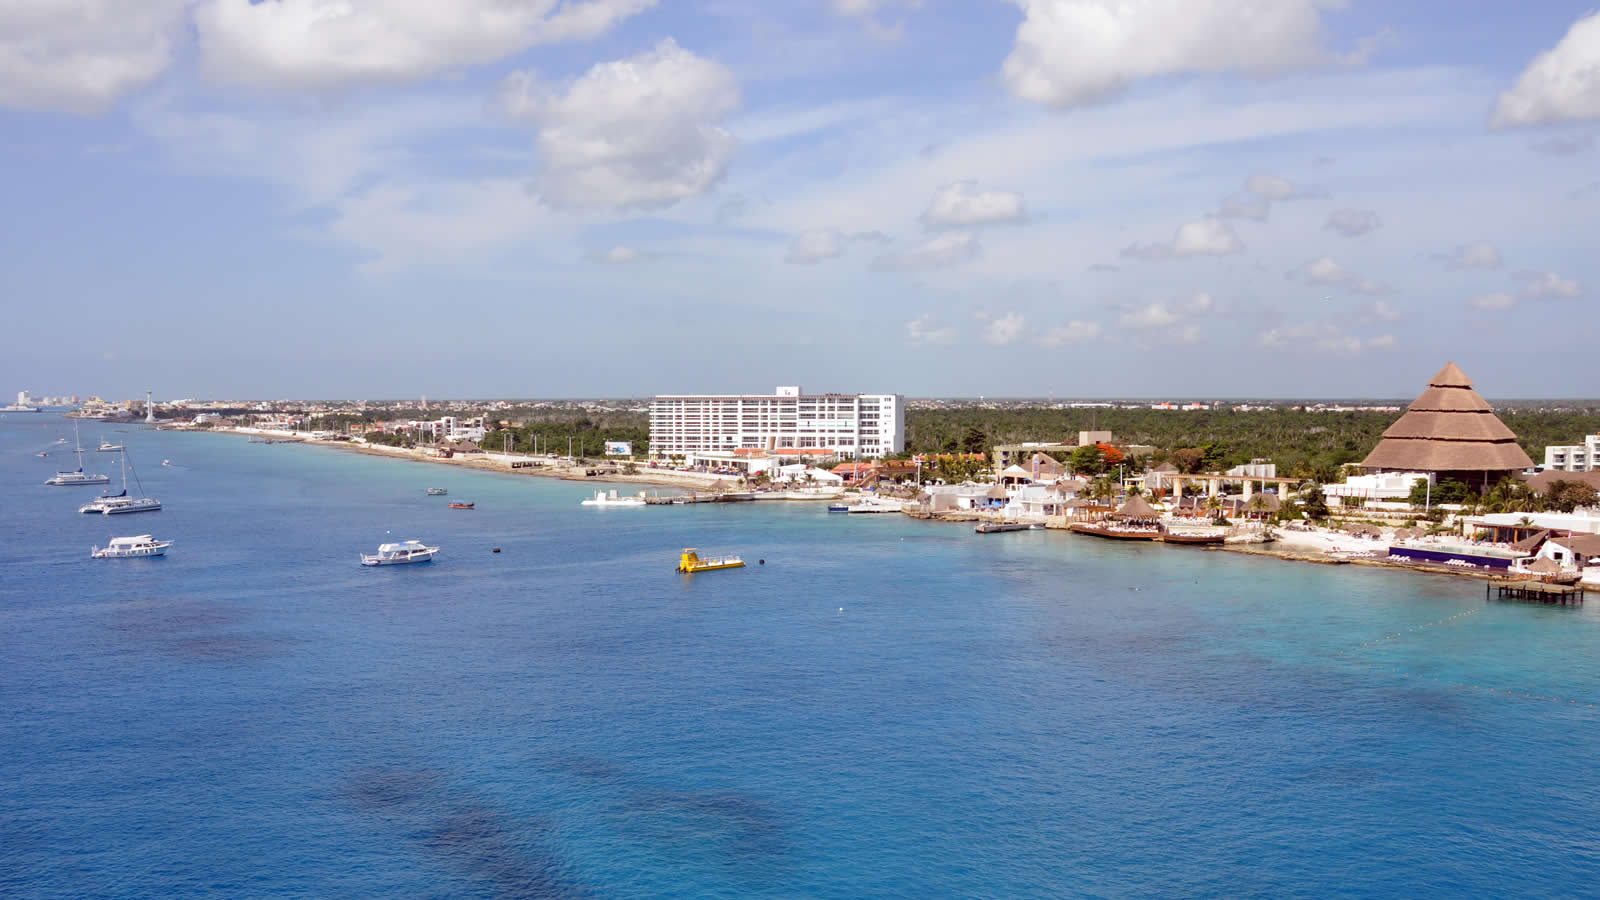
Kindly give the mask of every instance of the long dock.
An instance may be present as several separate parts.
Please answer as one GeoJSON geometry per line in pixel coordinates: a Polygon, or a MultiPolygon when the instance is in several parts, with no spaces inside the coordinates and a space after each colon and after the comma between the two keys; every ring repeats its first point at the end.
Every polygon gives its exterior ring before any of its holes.
{"type": "Polygon", "coordinates": [[[1549,603],[1582,603],[1586,589],[1580,584],[1568,585],[1552,584],[1529,579],[1490,579],[1486,585],[1486,595],[1493,590],[1499,598],[1526,600],[1549,603]]]}
{"type": "Polygon", "coordinates": [[[995,533],[1030,530],[1032,525],[1025,523],[984,523],[975,526],[974,531],[978,533],[995,533]]]}

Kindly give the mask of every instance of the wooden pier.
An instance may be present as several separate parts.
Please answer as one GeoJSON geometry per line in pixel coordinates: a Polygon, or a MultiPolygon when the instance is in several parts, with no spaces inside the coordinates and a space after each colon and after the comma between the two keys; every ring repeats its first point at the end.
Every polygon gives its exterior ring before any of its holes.
{"type": "Polygon", "coordinates": [[[996,533],[1029,530],[1034,526],[1028,523],[984,523],[975,526],[974,531],[978,533],[996,533]]]}
{"type": "Polygon", "coordinates": [[[1581,584],[1566,585],[1549,583],[1530,579],[1490,579],[1486,584],[1486,597],[1491,590],[1500,598],[1524,600],[1549,603],[1582,603],[1585,591],[1581,584]]]}

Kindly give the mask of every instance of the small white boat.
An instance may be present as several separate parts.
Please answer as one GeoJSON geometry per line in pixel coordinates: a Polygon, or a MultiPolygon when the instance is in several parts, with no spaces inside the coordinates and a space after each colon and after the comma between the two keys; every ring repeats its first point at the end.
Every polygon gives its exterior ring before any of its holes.
{"type": "Polygon", "coordinates": [[[613,489],[608,492],[603,490],[596,492],[595,497],[581,501],[581,506],[618,507],[643,507],[647,505],[644,496],[619,496],[617,490],[613,489]]]}
{"type": "Polygon", "coordinates": [[[849,507],[848,514],[897,513],[901,511],[901,505],[897,502],[875,497],[868,497],[849,507]]]}
{"type": "Polygon", "coordinates": [[[97,559],[147,557],[164,556],[166,549],[172,545],[173,541],[159,541],[149,534],[145,535],[111,538],[110,542],[105,548],[93,547],[90,556],[97,559]]]}
{"type": "Polygon", "coordinates": [[[448,489],[441,487],[432,487],[426,489],[426,495],[431,496],[443,496],[448,494],[448,489]]]}
{"type": "Polygon", "coordinates": [[[431,561],[440,548],[436,546],[427,546],[415,540],[381,544],[376,555],[361,554],[361,562],[362,566],[373,566],[424,563],[431,561]]]}
{"type": "Polygon", "coordinates": [[[107,439],[102,439],[97,452],[116,452],[124,450],[123,444],[115,444],[107,439]]]}
{"type": "Polygon", "coordinates": [[[161,465],[165,467],[170,467],[172,464],[170,459],[163,459],[161,465]]]}

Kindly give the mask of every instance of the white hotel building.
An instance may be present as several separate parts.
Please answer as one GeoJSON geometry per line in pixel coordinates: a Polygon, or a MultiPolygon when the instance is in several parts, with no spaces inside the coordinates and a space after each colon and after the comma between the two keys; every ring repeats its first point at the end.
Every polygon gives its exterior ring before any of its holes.
{"type": "Polygon", "coordinates": [[[1600,434],[1586,436],[1582,445],[1546,446],[1545,469],[1572,472],[1584,472],[1600,470],[1600,434]]]}
{"type": "Polygon", "coordinates": [[[692,453],[769,451],[781,455],[814,453],[852,458],[882,457],[905,451],[904,399],[898,394],[803,394],[798,386],[778,387],[774,395],[657,395],[650,408],[650,456],[655,457],[684,456],[692,453]]]}

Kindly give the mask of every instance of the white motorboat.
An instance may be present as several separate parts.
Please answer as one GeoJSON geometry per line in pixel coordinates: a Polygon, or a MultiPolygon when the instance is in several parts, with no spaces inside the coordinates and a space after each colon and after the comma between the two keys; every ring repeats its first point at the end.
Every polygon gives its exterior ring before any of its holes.
{"type": "MultiPolygon", "coordinates": [[[[78,461],[77,471],[67,472],[57,472],[55,476],[47,480],[44,484],[55,486],[68,486],[109,484],[109,476],[102,474],[86,473],[83,468],[83,449],[80,441],[76,445],[75,451],[78,461]]],[[[77,437],[77,428],[75,423],[75,440],[77,437]]]]}
{"type": "Polygon", "coordinates": [[[125,449],[122,444],[114,444],[109,440],[103,438],[97,450],[99,452],[119,452],[125,449]]]}
{"type": "Polygon", "coordinates": [[[362,566],[375,566],[422,563],[431,561],[440,548],[436,546],[427,546],[415,540],[381,544],[376,555],[361,554],[361,562],[362,566]]]}
{"type": "Polygon", "coordinates": [[[431,496],[441,496],[448,495],[448,489],[441,487],[431,487],[426,489],[426,495],[431,496]]]}
{"type": "Polygon", "coordinates": [[[643,507],[647,505],[644,496],[619,496],[615,488],[609,491],[601,490],[596,492],[595,497],[581,501],[581,505],[586,506],[611,507],[643,507]]]}
{"type": "Polygon", "coordinates": [[[90,556],[97,559],[148,557],[164,556],[166,550],[174,542],[157,540],[151,534],[123,537],[113,537],[105,548],[93,547],[90,556]]]}
{"type": "Polygon", "coordinates": [[[866,497],[848,508],[848,513],[853,514],[886,513],[897,513],[901,511],[901,505],[895,501],[890,501],[876,497],[866,497]]]}

